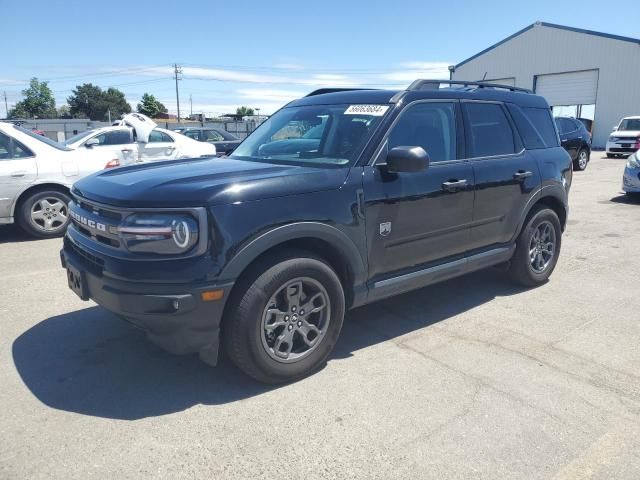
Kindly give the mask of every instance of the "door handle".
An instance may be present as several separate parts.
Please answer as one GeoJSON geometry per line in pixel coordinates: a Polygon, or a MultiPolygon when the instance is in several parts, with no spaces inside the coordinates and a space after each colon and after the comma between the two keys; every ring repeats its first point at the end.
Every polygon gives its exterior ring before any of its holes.
{"type": "Polygon", "coordinates": [[[515,180],[524,180],[527,178],[532,177],[533,173],[530,171],[524,171],[520,170],[515,173],[514,174],[513,176],[515,180]]]}
{"type": "Polygon", "coordinates": [[[27,172],[23,170],[21,171],[15,171],[10,174],[12,176],[10,177],[18,178],[23,177],[25,176],[27,172]]]}
{"type": "Polygon", "coordinates": [[[460,189],[461,188],[467,186],[468,182],[465,178],[461,180],[450,180],[442,183],[442,190],[453,193],[460,189]]]}
{"type": "Polygon", "coordinates": [[[122,149],[121,152],[124,153],[130,153],[134,150],[130,149],[122,149]]]}
{"type": "Polygon", "coordinates": [[[174,146],[170,146],[166,148],[168,149],[166,150],[172,151],[176,149],[176,147],[174,146]]]}

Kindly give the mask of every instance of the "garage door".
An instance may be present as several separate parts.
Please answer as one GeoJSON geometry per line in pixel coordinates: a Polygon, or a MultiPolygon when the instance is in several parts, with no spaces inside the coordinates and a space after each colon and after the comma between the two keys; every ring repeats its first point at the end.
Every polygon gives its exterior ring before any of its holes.
{"type": "Polygon", "coordinates": [[[558,105],[587,105],[596,103],[596,97],[598,81],[598,70],[589,70],[585,71],[556,74],[540,75],[536,75],[535,92],[545,97],[551,106],[558,105]]]}
{"type": "Polygon", "coordinates": [[[511,86],[515,86],[515,77],[508,77],[510,78],[505,78],[493,79],[483,80],[484,82],[498,84],[511,86]]]}

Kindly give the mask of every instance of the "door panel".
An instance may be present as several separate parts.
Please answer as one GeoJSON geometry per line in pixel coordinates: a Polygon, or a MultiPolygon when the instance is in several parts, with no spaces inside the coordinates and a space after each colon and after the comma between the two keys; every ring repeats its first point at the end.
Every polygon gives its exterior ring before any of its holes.
{"type": "Polygon", "coordinates": [[[473,212],[473,225],[471,229],[471,242],[474,249],[482,249],[490,246],[510,242],[517,229],[525,206],[540,184],[540,175],[537,162],[530,152],[525,150],[504,105],[494,102],[470,102],[462,102],[467,136],[467,150],[472,158],[472,163],[475,182],[475,192],[473,212]]]}
{"type": "Polygon", "coordinates": [[[397,119],[383,142],[384,146],[377,165],[366,167],[364,171],[364,204],[367,234],[370,275],[374,280],[391,276],[404,270],[410,270],[429,263],[443,261],[448,257],[462,256],[469,246],[473,203],[473,170],[470,162],[458,159],[460,155],[458,133],[461,129],[459,105],[455,102],[420,101],[406,107],[397,119]],[[430,155],[431,163],[426,170],[420,172],[390,173],[384,162],[387,151],[398,146],[420,146],[430,155]],[[463,186],[454,182],[467,182],[463,186]]]}
{"type": "Polygon", "coordinates": [[[474,160],[473,165],[476,187],[473,220],[474,225],[471,231],[473,248],[481,248],[496,244],[502,244],[510,241],[515,233],[525,207],[529,200],[540,184],[540,175],[537,162],[531,153],[525,151],[519,154],[497,158],[489,158],[474,160]]]}
{"type": "Polygon", "coordinates": [[[473,201],[473,173],[471,164],[465,160],[447,164],[433,164],[425,172],[409,173],[387,173],[384,167],[366,167],[364,177],[364,193],[370,277],[383,277],[394,272],[464,253],[469,248],[473,201]],[[442,188],[444,182],[463,179],[468,181],[467,186],[455,191],[449,192],[442,188]]]}
{"type": "Polygon", "coordinates": [[[149,136],[149,142],[145,144],[141,145],[140,156],[141,160],[146,162],[155,161],[170,160],[176,158],[178,155],[177,145],[169,135],[159,130],[153,130],[149,136]]]}

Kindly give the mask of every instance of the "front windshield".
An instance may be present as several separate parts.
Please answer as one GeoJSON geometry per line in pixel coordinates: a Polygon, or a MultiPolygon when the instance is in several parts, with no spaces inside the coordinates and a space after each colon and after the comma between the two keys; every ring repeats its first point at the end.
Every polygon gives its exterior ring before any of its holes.
{"type": "Polygon", "coordinates": [[[618,130],[627,131],[640,131],[640,119],[625,119],[621,121],[621,122],[618,130]]]}
{"type": "Polygon", "coordinates": [[[389,107],[388,105],[314,105],[284,108],[268,119],[235,150],[230,158],[275,163],[289,163],[310,166],[344,166],[352,164],[356,159],[389,107]]]}
{"type": "Polygon", "coordinates": [[[89,130],[82,132],[75,135],[67,139],[66,141],[62,142],[65,145],[70,145],[80,141],[86,138],[95,132],[95,130],[89,130]]]}
{"type": "Polygon", "coordinates": [[[16,129],[38,141],[39,141],[59,150],[66,151],[70,151],[71,149],[62,144],[50,139],[49,138],[32,132],[32,131],[25,129],[21,127],[15,126],[16,129]]]}

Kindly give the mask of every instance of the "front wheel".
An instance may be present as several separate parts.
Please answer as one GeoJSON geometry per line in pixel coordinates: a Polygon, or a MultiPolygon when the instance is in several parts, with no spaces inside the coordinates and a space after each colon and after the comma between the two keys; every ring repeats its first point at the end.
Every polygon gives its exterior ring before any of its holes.
{"type": "Polygon", "coordinates": [[[51,238],[60,236],[64,234],[69,221],[68,207],[70,200],[69,196],[61,191],[53,190],[45,190],[36,192],[30,195],[22,201],[17,215],[19,225],[29,234],[36,237],[45,238],[51,238]]]}
{"type": "Polygon", "coordinates": [[[533,287],[546,282],[556,266],[560,252],[562,231],[557,214],[551,209],[541,206],[534,209],[520,234],[516,243],[516,250],[510,264],[510,276],[516,282],[527,287],[533,287]]]}
{"type": "Polygon", "coordinates": [[[235,364],[248,375],[264,383],[281,383],[299,379],[321,367],[334,347],[342,326],[345,309],[344,292],[338,276],[325,262],[310,255],[301,252],[297,254],[283,254],[257,267],[236,286],[241,290],[230,299],[223,325],[223,341],[227,352],[235,364]]]}

